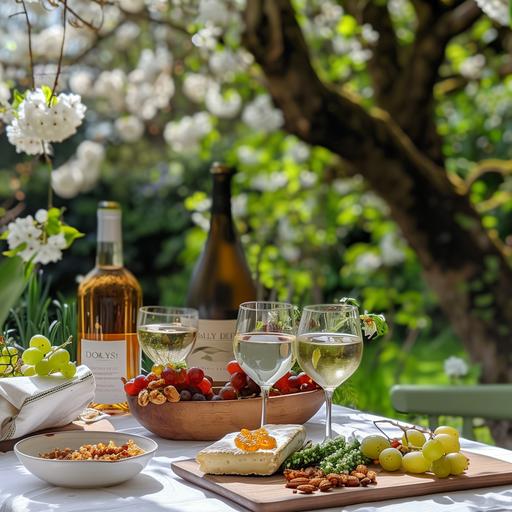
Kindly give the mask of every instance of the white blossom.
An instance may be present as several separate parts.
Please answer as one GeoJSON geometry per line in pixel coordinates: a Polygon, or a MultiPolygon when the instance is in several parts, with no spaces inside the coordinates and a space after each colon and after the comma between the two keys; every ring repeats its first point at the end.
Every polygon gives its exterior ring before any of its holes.
{"type": "Polygon", "coordinates": [[[299,179],[302,187],[307,188],[312,186],[316,184],[317,180],[317,175],[311,171],[305,170],[300,171],[299,179]]]}
{"type": "Polygon", "coordinates": [[[127,49],[134,40],[136,40],[140,33],[140,27],[136,23],[131,21],[127,21],[118,28],[115,33],[115,43],[117,48],[122,50],[127,49]]]}
{"type": "Polygon", "coordinates": [[[47,210],[41,209],[40,209],[36,212],[35,217],[36,221],[42,224],[46,222],[48,218],[48,214],[47,210]]]}
{"type": "Polygon", "coordinates": [[[53,24],[43,30],[39,34],[35,34],[32,42],[33,54],[40,57],[43,56],[48,59],[56,59],[59,57],[63,36],[63,28],[61,24],[53,24]]]}
{"type": "Polygon", "coordinates": [[[284,172],[274,172],[270,174],[262,174],[255,176],[252,180],[252,187],[257,190],[264,191],[274,191],[282,188],[288,184],[288,178],[284,172]]]}
{"type": "Polygon", "coordinates": [[[225,27],[233,20],[233,16],[227,7],[227,3],[222,0],[199,0],[197,22],[202,23],[210,23],[221,27],[225,27]]]}
{"type": "Polygon", "coordinates": [[[451,356],[444,361],[444,371],[447,376],[451,378],[456,378],[465,376],[468,372],[468,366],[466,362],[462,359],[455,356],[451,356]]]}
{"type": "Polygon", "coordinates": [[[130,82],[128,85],[126,95],[126,102],[128,110],[133,114],[147,120],[151,119],[157,114],[158,110],[167,107],[175,92],[174,82],[171,76],[163,72],[159,75],[153,83],[145,81],[142,73],[136,74],[130,73],[130,82]]]}
{"type": "Polygon", "coordinates": [[[460,74],[464,77],[470,80],[476,80],[481,78],[486,63],[484,55],[480,54],[469,57],[462,62],[460,66],[460,74]]]}
{"type": "Polygon", "coordinates": [[[242,103],[242,99],[238,92],[233,89],[228,90],[223,95],[218,84],[210,86],[206,94],[205,101],[205,105],[210,112],[218,117],[227,119],[234,118],[239,113],[242,103]]]}
{"type": "Polygon", "coordinates": [[[272,103],[270,96],[262,94],[258,96],[250,103],[244,109],[242,116],[243,121],[253,130],[269,133],[278,129],[284,124],[284,119],[281,111],[275,108],[272,103]]]}
{"type": "Polygon", "coordinates": [[[69,82],[69,86],[71,91],[84,97],[90,96],[93,92],[93,73],[89,70],[77,70],[70,74],[69,82]]]}
{"type": "Polygon", "coordinates": [[[355,269],[359,272],[369,272],[373,271],[377,269],[381,266],[382,262],[380,257],[376,254],[371,252],[365,252],[356,258],[354,265],[355,269]]]}
{"type": "Polygon", "coordinates": [[[75,156],[56,169],[52,173],[52,187],[56,194],[63,198],[68,199],[72,198],[80,193],[89,191],[93,188],[99,177],[101,164],[105,155],[105,151],[102,145],[96,142],[85,140],[78,147],[75,156]]]}
{"type": "Polygon", "coordinates": [[[211,123],[209,115],[205,112],[197,113],[192,116],[186,116],[178,121],[169,122],[164,129],[164,137],[166,141],[175,151],[182,152],[192,152],[198,149],[200,140],[211,131],[211,123]]]}
{"type": "Polygon", "coordinates": [[[145,7],[145,0],[119,0],[119,4],[122,10],[123,10],[130,13],[137,13],[142,11],[145,7]]]}
{"type": "Polygon", "coordinates": [[[475,0],[480,7],[490,18],[504,26],[509,26],[509,9],[508,0],[475,0]]]}
{"type": "Polygon", "coordinates": [[[399,245],[399,241],[395,233],[388,233],[383,236],[379,243],[381,254],[382,261],[386,265],[395,265],[403,262],[405,258],[404,252],[399,245]]]}
{"type": "Polygon", "coordinates": [[[310,147],[305,143],[299,140],[294,142],[290,148],[288,152],[291,157],[294,161],[298,163],[302,163],[309,159],[310,155],[310,147]]]}
{"type": "Polygon", "coordinates": [[[234,74],[243,70],[244,66],[242,61],[238,54],[229,49],[224,49],[224,50],[213,52],[210,57],[209,62],[209,66],[212,72],[219,78],[225,80],[231,79],[234,74]]]}
{"type": "MultiPolygon", "coordinates": [[[[42,230],[37,227],[32,216],[30,215],[24,218],[18,218],[12,222],[7,226],[8,230],[7,242],[10,250],[15,250],[20,244],[26,244],[30,248],[34,247],[38,242],[39,239],[42,234],[42,230]]],[[[25,253],[23,258],[26,262],[31,258],[33,254],[25,253]]]]}
{"type": "Polygon", "coordinates": [[[138,117],[131,115],[118,118],[115,122],[115,127],[117,132],[121,139],[125,142],[134,142],[140,139],[144,132],[144,124],[138,117]]]}
{"type": "Polygon", "coordinates": [[[196,103],[201,103],[205,98],[206,93],[208,89],[212,84],[212,80],[208,77],[204,75],[196,73],[188,73],[185,77],[183,83],[183,93],[192,101],[196,103]]]}
{"type": "Polygon", "coordinates": [[[377,42],[379,38],[379,33],[375,30],[373,28],[371,24],[366,23],[362,25],[361,30],[361,35],[364,41],[370,44],[373,44],[377,42]]]}
{"type": "Polygon", "coordinates": [[[127,80],[126,74],[120,69],[113,69],[115,70],[101,72],[94,85],[93,93],[97,96],[106,99],[111,110],[118,111],[123,109],[124,103],[125,91],[127,80]]]}
{"type": "Polygon", "coordinates": [[[50,236],[45,244],[41,244],[38,249],[34,261],[36,263],[40,263],[44,265],[53,262],[59,261],[62,257],[62,250],[66,248],[67,244],[63,233],[58,233],[60,234],[50,236]]]}
{"type": "Polygon", "coordinates": [[[214,50],[217,44],[219,38],[223,31],[218,27],[210,25],[201,29],[195,34],[192,37],[192,43],[197,47],[201,49],[210,50],[214,50]]]}
{"type": "Polygon", "coordinates": [[[257,150],[251,146],[245,145],[241,145],[237,150],[237,158],[243,163],[249,165],[253,165],[259,162],[259,155],[257,150]]]}
{"type": "Polygon", "coordinates": [[[56,103],[49,106],[43,90],[37,89],[27,93],[17,110],[18,116],[7,129],[8,140],[15,146],[18,152],[24,151],[30,154],[38,154],[42,152],[42,142],[61,142],[75,133],[78,127],[82,122],[86,108],[82,103],[80,95],[59,93],[56,97],[56,103]]]}

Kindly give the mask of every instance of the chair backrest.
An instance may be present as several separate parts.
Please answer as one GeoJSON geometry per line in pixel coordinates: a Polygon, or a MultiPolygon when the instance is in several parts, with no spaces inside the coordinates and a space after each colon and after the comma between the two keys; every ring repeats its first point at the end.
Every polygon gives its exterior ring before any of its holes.
{"type": "Polygon", "coordinates": [[[451,416],[461,416],[463,420],[462,436],[473,439],[473,418],[480,418],[498,420],[512,420],[512,384],[487,384],[489,385],[457,386],[432,386],[410,385],[396,385],[391,390],[391,399],[393,406],[397,411],[405,413],[423,414],[428,416],[431,429],[438,425],[438,416],[444,415],[451,416]]]}

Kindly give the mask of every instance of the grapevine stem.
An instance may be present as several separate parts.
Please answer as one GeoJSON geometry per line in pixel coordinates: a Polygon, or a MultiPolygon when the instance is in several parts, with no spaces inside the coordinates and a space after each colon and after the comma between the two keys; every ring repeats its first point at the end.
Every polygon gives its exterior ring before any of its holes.
{"type": "Polygon", "coordinates": [[[385,423],[390,424],[402,430],[408,443],[407,430],[409,429],[413,429],[428,435],[431,439],[433,436],[431,431],[417,426],[409,427],[404,426],[397,422],[390,420],[374,420],[373,422],[375,426],[389,441],[393,440],[387,435],[385,431],[380,428],[378,424],[381,423],[385,423]]]}

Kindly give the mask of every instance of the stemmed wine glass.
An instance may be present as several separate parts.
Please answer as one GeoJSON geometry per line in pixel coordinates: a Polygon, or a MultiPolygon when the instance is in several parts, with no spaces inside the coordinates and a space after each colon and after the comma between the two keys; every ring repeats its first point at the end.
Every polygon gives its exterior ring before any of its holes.
{"type": "Polygon", "coordinates": [[[137,324],[137,333],[139,342],[144,353],[156,364],[164,365],[170,362],[180,362],[185,360],[192,350],[196,340],[198,324],[198,310],[191,308],[170,307],[158,306],[144,306],[139,309],[137,324]]]}
{"type": "Polygon", "coordinates": [[[302,369],[324,389],[326,406],[326,423],[325,436],[327,440],[332,437],[331,419],[332,397],[335,389],[350,377],[358,368],[362,358],[363,346],[360,317],[357,306],[343,304],[306,305],[303,310],[294,347],[295,356],[302,369]]]}
{"type": "Polygon", "coordinates": [[[261,426],[266,423],[266,414],[267,400],[271,386],[290,370],[294,361],[292,346],[295,339],[295,329],[294,306],[288,303],[256,301],[242,303],[239,308],[235,336],[233,344],[235,358],[245,373],[261,387],[262,401],[261,426]]]}

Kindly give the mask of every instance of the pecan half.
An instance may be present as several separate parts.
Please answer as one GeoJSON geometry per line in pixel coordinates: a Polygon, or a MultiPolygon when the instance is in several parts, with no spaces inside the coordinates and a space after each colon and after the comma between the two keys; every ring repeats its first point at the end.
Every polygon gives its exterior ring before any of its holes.
{"type": "Polygon", "coordinates": [[[371,470],[369,470],[366,475],[371,481],[376,481],[377,475],[377,473],[375,471],[371,470]]]}
{"type": "Polygon", "coordinates": [[[137,400],[139,406],[144,407],[148,405],[149,401],[149,392],[145,389],[139,392],[137,400]]]}
{"type": "Polygon", "coordinates": [[[330,490],[332,486],[331,482],[327,479],[324,479],[320,482],[319,486],[319,490],[322,492],[326,492],[330,490]]]}
{"type": "Polygon", "coordinates": [[[368,478],[366,477],[362,479],[361,478],[360,485],[364,487],[368,486],[372,481],[368,478]]]}
{"type": "Polygon", "coordinates": [[[305,484],[303,485],[299,485],[297,488],[297,490],[305,494],[309,494],[313,493],[316,489],[315,487],[309,484],[305,484]]]}
{"type": "Polygon", "coordinates": [[[357,466],[355,470],[356,472],[363,473],[365,476],[368,472],[368,469],[366,465],[361,464],[357,466]]]}
{"type": "Polygon", "coordinates": [[[315,477],[311,479],[310,478],[309,483],[310,485],[314,485],[317,488],[324,479],[321,477],[315,477]]]}
{"type": "Polygon", "coordinates": [[[349,487],[355,487],[360,486],[360,482],[358,478],[354,476],[351,475],[347,477],[347,480],[346,485],[349,487]]]}
{"type": "Polygon", "coordinates": [[[167,399],[166,399],[165,395],[158,390],[159,389],[154,389],[149,392],[149,401],[154,404],[159,405],[165,403],[167,399]]]}
{"type": "Polygon", "coordinates": [[[180,401],[180,394],[177,390],[173,385],[167,385],[163,390],[163,392],[166,398],[169,402],[176,402],[180,401]]]}
{"type": "Polygon", "coordinates": [[[361,480],[367,476],[363,473],[358,472],[356,471],[352,471],[351,474],[351,476],[354,476],[360,480],[361,480]]]}
{"type": "Polygon", "coordinates": [[[160,379],[156,380],[149,382],[148,387],[149,390],[154,390],[159,388],[165,386],[165,380],[163,379],[160,379]]]}

